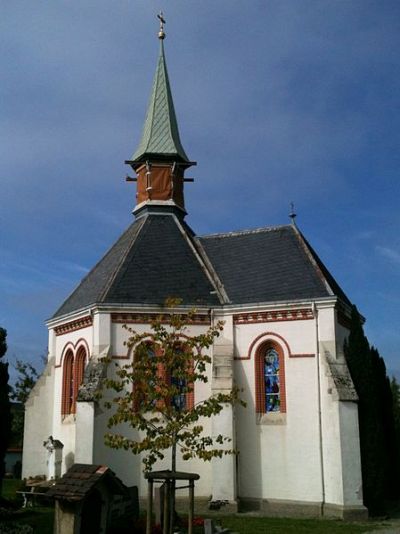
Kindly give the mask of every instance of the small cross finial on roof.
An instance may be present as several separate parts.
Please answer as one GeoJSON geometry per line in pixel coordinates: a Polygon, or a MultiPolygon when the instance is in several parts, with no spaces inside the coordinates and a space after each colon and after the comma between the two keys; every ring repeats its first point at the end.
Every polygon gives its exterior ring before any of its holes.
{"type": "Polygon", "coordinates": [[[295,219],[297,215],[294,210],[294,204],[292,201],[290,204],[290,211],[289,216],[292,220],[292,224],[295,224],[295,219]]]}
{"type": "Polygon", "coordinates": [[[160,30],[159,28],[158,38],[162,40],[165,39],[164,25],[166,22],[162,11],[161,10],[159,14],[157,14],[157,18],[159,19],[160,23],[160,30]]]}

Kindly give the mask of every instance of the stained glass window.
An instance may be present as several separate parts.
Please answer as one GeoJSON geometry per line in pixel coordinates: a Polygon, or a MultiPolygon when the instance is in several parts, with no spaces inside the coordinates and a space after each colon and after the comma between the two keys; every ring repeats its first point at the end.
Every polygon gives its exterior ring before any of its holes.
{"type": "Polygon", "coordinates": [[[273,348],[267,348],[264,358],[264,374],[265,396],[265,412],[280,412],[280,392],[279,369],[279,353],[273,348]]]}
{"type": "MultiPolygon", "coordinates": [[[[155,352],[155,348],[150,344],[146,342],[146,347],[147,357],[149,360],[153,360],[156,356],[155,352]]],[[[151,389],[154,389],[156,386],[156,380],[152,378],[150,378],[149,383],[151,389]]],[[[155,406],[157,401],[153,400],[151,402],[151,406],[155,406]]]]}
{"type": "MultiPolygon", "coordinates": [[[[186,409],[186,382],[185,378],[174,376],[172,370],[172,374],[170,378],[171,384],[173,386],[177,389],[177,393],[172,397],[171,403],[175,410],[181,411],[186,409]]],[[[179,346],[175,348],[175,354],[178,356],[183,354],[183,349],[179,346]]]]}
{"type": "Polygon", "coordinates": [[[186,409],[186,395],[185,391],[186,385],[186,380],[182,378],[171,377],[171,384],[176,387],[179,393],[173,396],[172,401],[172,405],[177,411],[181,411],[186,409]]]}

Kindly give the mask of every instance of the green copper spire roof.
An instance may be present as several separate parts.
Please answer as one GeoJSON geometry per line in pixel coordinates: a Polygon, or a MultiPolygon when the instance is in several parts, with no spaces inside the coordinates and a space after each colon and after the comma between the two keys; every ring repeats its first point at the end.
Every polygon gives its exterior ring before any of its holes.
{"type": "Polygon", "coordinates": [[[151,156],[172,157],[176,157],[180,160],[189,161],[180,141],[179,133],[168,76],[164,52],[163,42],[163,38],[160,38],[160,53],[154,80],[141,140],[139,145],[131,160],[137,162],[146,160],[151,156]]]}

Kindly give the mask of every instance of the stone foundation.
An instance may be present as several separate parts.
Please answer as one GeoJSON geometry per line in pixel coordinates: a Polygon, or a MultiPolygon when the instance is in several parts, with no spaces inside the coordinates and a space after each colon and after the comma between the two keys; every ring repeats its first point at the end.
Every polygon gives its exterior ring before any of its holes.
{"type": "MultiPolygon", "coordinates": [[[[241,513],[255,512],[258,516],[273,517],[314,518],[319,518],[323,517],[328,518],[342,519],[348,521],[365,521],[368,517],[368,510],[363,506],[343,506],[327,503],[323,505],[321,502],[297,501],[291,501],[272,499],[263,499],[239,498],[238,502],[230,502],[222,504],[219,509],[211,510],[209,508],[210,501],[208,497],[195,497],[195,515],[212,517],[213,515],[220,516],[241,513]]],[[[176,508],[179,513],[187,513],[188,509],[188,499],[184,497],[176,497],[176,508]]],[[[146,500],[143,496],[140,500],[140,509],[146,510],[146,500]]]]}
{"type": "Polygon", "coordinates": [[[348,507],[326,503],[323,508],[323,516],[326,517],[339,518],[348,521],[365,521],[368,517],[368,512],[367,508],[361,505],[359,506],[348,506],[348,507]]]}
{"type": "Polygon", "coordinates": [[[295,517],[299,518],[304,517],[314,518],[319,517],[335,518],[350,521],[362,521],[368,519],[368,510],[363,506],[343,506],[327,503],[299,501],[290,501],[271,499],[261,499],[239,498],[239,512],[258,512],[261,516],[274,517],[295,517]]]}

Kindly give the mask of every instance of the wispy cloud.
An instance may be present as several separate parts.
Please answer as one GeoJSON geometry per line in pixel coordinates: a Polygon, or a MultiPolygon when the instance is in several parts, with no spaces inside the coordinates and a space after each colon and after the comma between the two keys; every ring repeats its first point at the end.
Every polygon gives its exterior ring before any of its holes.
{"type": "Polygon", "coordinates": [[[361,231],[357,233],[354,235],[354,239],[359,240],[366,241],[372,239],[376,234],[376,232],[372,230],[364,230],[366,231],[361,231]]]}
{"type": "Polygon", "coordinates": [[[382,256],[398,264],[400,264],[400,252],[391,248],[387,247],[377,246],[375,248],[378,253],[382,256]]]}

